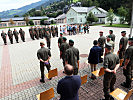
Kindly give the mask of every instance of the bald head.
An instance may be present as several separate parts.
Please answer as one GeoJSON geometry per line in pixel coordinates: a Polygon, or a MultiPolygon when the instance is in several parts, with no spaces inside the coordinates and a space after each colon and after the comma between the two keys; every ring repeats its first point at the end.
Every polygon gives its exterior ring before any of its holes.
{"type": "Polygon", "coordinates": [[[72,66],[68,64],[66,64],[64,70],[66,75],[72,75],[73,73],[73,66],[72,66]]]}

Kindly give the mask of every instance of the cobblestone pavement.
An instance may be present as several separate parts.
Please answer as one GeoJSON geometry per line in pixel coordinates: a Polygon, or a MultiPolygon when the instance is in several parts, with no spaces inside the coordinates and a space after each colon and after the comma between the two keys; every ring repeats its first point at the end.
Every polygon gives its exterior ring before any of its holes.
{"type": "MultiPolygon", "coordinates": [[[[26,33],[26,42],[23,43],[19,37],[19,43],[15,43],[14,39],[14,44],[10,44],[8,39],[8,45],[4,46],[3,43],[2,39],[0,37],[0,90],[0,100],[36,100],[36,95],[50,88],[50,87],[54,87],[55,92],[55,96],[54,100],[57,100],[59,96],[56,92],[56,88],[58,81],[65,75],[62,73],[63,69],[62,60],[60,60],[59,55],[59,51],[57,43],[58,39],[56,36],[56,38],[52,38],[51,49],[52,56],[50,60],[52,67],[52,69],[57,68],[58,68],[58,77],[54,77],[52,80],[44,79],[47,81],[43,84],[39,82],[40,77],[39,62],[36,55],[37,51],[40,47],[39,45],[40,41],[44,41],[46,43],[45,39],[35,40],[34,41],[30,39],[28,32],[29,27],[25,27],[23,28],[26,33]]],[[[84,76],[82,75],[88,74],[89,77],[90,73],[90,69],[85,63],[86,60],[89,53],[90,48],[93,46],[93,40],[98,39],[99,37],[99,31],[103,31],[105,36],[109,34],[108,30],[112,29],[116,35],[115,49],[115,53],[118,49],[118,46],[119,40],[121,37],[120,31],[126,30],[128,36],[130,29],[128,28],[112,28],[97,26],[91,26],[90,29],[90,34],[80,34],[72,36],[66,36],[68,40],[72,38],[75,42],[74,46],[79,49],[80,53],[80,68],[79,75],[84,76]]],[[[102,85],[102,76],[101,78],[94,81],[91,81],[88,77],[88,83],[82,86],[84,88],[80,88],[79,93],[79,99],[82,100],[97,100],[101,98],[103,98],[102,85]],[[84,91],[87,90],[88,92],[84,91]]],[[[116,87],[122,88],[123,90],[128,91],[128,90],[120,86],[120,83],[124,81],[124,77],[120,68],[117,74],[117,78],[116,87]]],[[[102,67],[102,64],[99,64],[98,67],[102,67]]],[[[7,33],[7,28],[3,30],[6,31],[7,33]]],[[[45,70],[45,73],[47,73],[47,70],[45,70]]],[[[20,28],[16,28],[17,30],[20,28]]],[[[1,32],[2,30],[0,30],[0,34],[1,32]]]]}

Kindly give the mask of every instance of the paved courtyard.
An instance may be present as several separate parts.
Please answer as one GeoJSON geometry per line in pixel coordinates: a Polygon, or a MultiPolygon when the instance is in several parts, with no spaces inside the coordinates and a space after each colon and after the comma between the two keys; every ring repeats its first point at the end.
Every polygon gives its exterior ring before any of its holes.
{"type": "MultiPolygon", "coordinates": [[[[37,51],[40,47],[39,45],[40,41],[44,41],[46,43],[45,39],[35,40],[31,40],[28,31],[29,27],[23,27],[22,29],[25,31],[26,35],[26,42],[22,42],[19,37],[19,43],[16,43],[15,38],[14,40],[14,44],[10,44],[9,40],[7,40],[8,44],[7,46],[3,45],[3,42],[1,38],[0,39],[0,87],[0,100],[36,100],[36,95],[50,88],[50,87],[54,87],[55,93],[55,98],[53,99],[57,99],[60,96],[56,93],[56,89],[57,83],[64,75],[62,72],[63,68],[62,60],[59,57],[59,50],[57,42],[58,41],[58,37],[52,38],[51,47],[51,52],[52,56],[50,60],[52,68],[53,69],[58,68],[58,77],[55,77],[51,80],[46,79],[46,82],[42,84],[42,83],[39,82],[40,76],[39,62],[37,58],[37,51]]],[[[104,36],[106,36],[109,34],[109,30],[111,29],[113,30],[116,37],[115,48],[115,52],[117,52],[118,48],[119,41],[121,37],[121,31],[127,31],[127,36],[128,36],[130,32],[129,28],[111,28],[106,27],[98,26],[91,26],[90,29],[90,34],[81,34],[70,36],[65,36],[68,40],[72,38],[75,42],[74,46],[79,49],[80,53],[80,68],[79,75],[84,76],[82,75],[88,74],[89,77],[90,73],[90,69],[85,63],[87,59],[87,56],[82,56],[82,54],[89,54],[89,50],[93,45],[93,40],[97,40],[99,37],[99,31],[103,31],[104,32],[104,36]]],[[[83,86],[88,92],[88,94],[84,89],[80,88],[79,94],[80,100],[97,100],[103,97],[102,86],[102,78],[94,81],[91,81],[89,78],[87,84],[83,86]]],[[[122,73],[122,69],[119,69],[118,74],[118,79],[116,83],[116,87],[120,87],[120,82],[124,82],[124,77],[122,73]]],[[[6,32],[7,32],[8,29],[2,29],[6,32]]],[[[102,67],[102,64],[99,64],[98,67],[102,67]]],[[[125,91],[129,91],[127,89],[123,88],[125,91]]],[[[15,29],[19,30],[19,27],[15,29]]],[[[47,70],[45,70],[45,73],[47,73],[47,70]]],[[[0,32],[0,34],[2,30],[1,28],[0,32]]],[[[132,82],[132,86],[133,88],[133,84],[132,82]]]]}

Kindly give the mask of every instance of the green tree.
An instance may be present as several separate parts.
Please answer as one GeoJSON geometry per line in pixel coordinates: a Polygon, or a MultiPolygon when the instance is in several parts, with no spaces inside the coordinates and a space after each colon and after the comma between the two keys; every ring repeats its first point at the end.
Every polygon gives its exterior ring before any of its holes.
{"type": "Polygon", "coordinates": [[[88,7],[92,6],[92,2],[93,4],[92,0],[81,0],[81,5],[84,7],[88,7]]]}
{"type": "Polygon", "coordinates": [[[34,25],[33,20],[29,20],[29,24],[32,25],[34,25]]]}
{"type": "Polygon", "coordinates": [[[19,15],[14,15],[14,17],[19,17],[19,15]]]}
{"type": "Polygon", "coordinates": [[[92,24],[92,22],[97,22],[98,20],[98,18],[94,16],[94,15],[91,11],[88,15],[86,21],[87,19],[87,23],[92,24]]]}
{"type": "Polygon", "coordinates": [[[111,22],[110,23],[111,26],[113,23],[114,18],[114,14],[113,11],[114,13],[113,9],[110,8],[110,9],[107,14],[107,21],[111,22]]]}
{"type": "Polygon", "coordinates": [[[25,20],[27,27],[29,23],[29,18],[28,17],[24,17],[24,22],[25,20]]]}
{"type": "Polygon", "coordinates": [[[41,10],[37,10],[36,12],[35,10],[35,16],[42,16],[42,11],[41,10]]]}
{"type": "Polygon", "coordinates": [[[41,19],[40,22],[41,25],[44,25],[44,21],[49,19],[45,18],[43,19],[41,19]]]}
{"type": "Polygon", "coordinates": [[[125,23],[125,19],[127,14],[127,11],[125,7],[124,9],[121,5],[121,7],[117,9],[118,11],[119,16],[120,14],[120,24],[124,24],[125,23]]]}

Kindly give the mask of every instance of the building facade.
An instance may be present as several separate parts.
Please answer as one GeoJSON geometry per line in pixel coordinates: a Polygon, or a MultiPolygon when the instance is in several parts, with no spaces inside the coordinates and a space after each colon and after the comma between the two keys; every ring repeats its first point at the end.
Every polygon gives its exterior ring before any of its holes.
{"type": "MultiPolygon", "coordinates": [[[[67,24],[82,24],[86,23],[86,19],[88,15],[90,12],[94,14],[98,19],[98,22],[96,23],[106,23],[104,24],[109,23],[107,20],[107,14],[108,12],[101,8],[95,7],[97,6],[93,6],[91,7],[71,7],[67,13],[66,16],[67,20],[67,24]]],[[[118,16],[114,16],[116,17],[113,19],[115,19],[113,23],[119,23],[120,21],[119,22],[119,17],[118,16]]]]}

